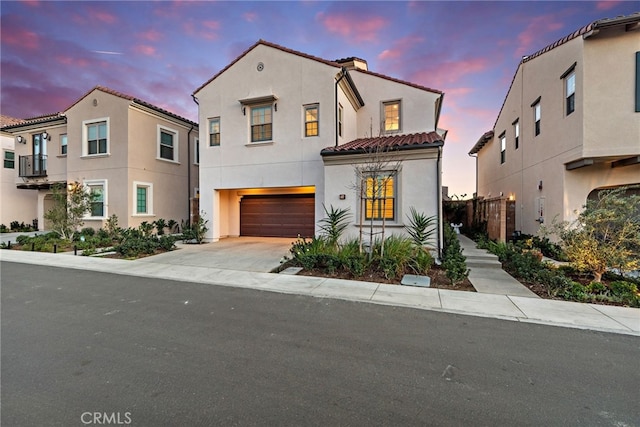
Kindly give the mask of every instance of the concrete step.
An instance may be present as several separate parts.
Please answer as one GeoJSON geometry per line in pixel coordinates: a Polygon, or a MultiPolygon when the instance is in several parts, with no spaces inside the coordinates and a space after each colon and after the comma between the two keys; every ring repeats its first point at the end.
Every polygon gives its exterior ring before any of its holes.
{"type": "Polygon", "coordinates": [[[502,263],[501,265],[500,261],[496,258],[467,257],[466,262],[467,267],[472,268],[472,267],[481,268],[502,268],[502,263]]]}

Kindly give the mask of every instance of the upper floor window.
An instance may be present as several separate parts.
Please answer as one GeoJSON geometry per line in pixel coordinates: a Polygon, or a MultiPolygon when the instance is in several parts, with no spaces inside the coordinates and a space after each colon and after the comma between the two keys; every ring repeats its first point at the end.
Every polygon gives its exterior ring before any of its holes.
{"type": "Polygon", "coordinates": [[[364,178],[365,196],[365,219],[370,220],[370,219],[379,220],[395,220],[395,189],[396,183],[394,171],[389,173],[383,173],[364,178]]]}
{"type": "Polygon", "coordinates": [[[575,111],[575,71],[571,71],[565,78],[565,88],[566,110],[566,115],[568,115],[575,111]]]}
{"type": "Polygon", "coordinates": [[[514,132],[514,146],[516,150],[519,148],[519,138],[520,132],[519,119],[517,119],[513,122],[514,132]]]}
{"type": "Polygon", "coordinates": [[[64,155],[63,156],[67,155],[67,134],[61,134],[60,137],[60,155],[64,155]]]}
{"type": "Polygon", "coordinates": [[[533,108],[534,122],[534,135],[536,136],[540,134],[541,130],[541,114],[540,97],[538,97],[538,99],[530,106],[533,108]]]}
{"type": "Polygon", "coordinates": [[[14,169],[15,167],[15,152],[6,150],[5,152],[4,150],[4,168],[10,169],[14,169]]]}
{"type": "Polygon", "coordinates": [[[342,137],[343,125],[343,115],[344,111],[343,110],[343,106],[339,104],[338,111],[338,136],[342,137]]]}
{"type": "Polygon", "coordinates": [[[262,106],[251,107],[251,142],[272,141],[272,105],[264,105],[262,106]]]}
{"type": "Polygon", "coordinates": [[[216,117],[209,119],[209,146],[220,146],[220,117],[216,117]]]}
{"type": "Polygon", "coordinates": [[[384,128],[384,132],[394,132],[401,131],[401,101],[397,100],[398,101],[393,101],[383,102],[384,128]]]}
{"type": "Polygon", "coordinates": [[[500,157],[500,162],[501,164],[505,163],[506,159],[506,134],[504,131],[499,137],[501,146],[500,157]]]}
{"type": "Polygon", "coordinates": [[[83,150],[83,154],[88,155],[95,155],[108,154],[109,150],[108,141],[108,134],[109,132],[107,120],[100,120],[102,121],[84,122],[85,130],[85,146],[83,150]]]}
{"type": "Polygon", "coordinates": [[[178,162],[178,132],[172,129],[166,128],[167,127],[158,126],[158,158],[161,159],[176,162],[178,162]]]}
{"type": "Polygon", "coordinates": [[[314,136],[319,136],[319,107],[318,103],[313,105],[309,105],[304,107],[305,121],[305,137],[314,136]]]}

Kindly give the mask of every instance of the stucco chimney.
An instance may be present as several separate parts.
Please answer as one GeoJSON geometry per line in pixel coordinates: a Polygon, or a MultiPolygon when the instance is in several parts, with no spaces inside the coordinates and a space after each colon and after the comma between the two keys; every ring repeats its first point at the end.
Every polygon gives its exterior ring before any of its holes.
{"type": "Polygon", "coordinates": [[[350,70],[357,69],[368,71],[368,66],[366,60],[355,57],[346,58],[338,59],[335,61],[350,70]]]}

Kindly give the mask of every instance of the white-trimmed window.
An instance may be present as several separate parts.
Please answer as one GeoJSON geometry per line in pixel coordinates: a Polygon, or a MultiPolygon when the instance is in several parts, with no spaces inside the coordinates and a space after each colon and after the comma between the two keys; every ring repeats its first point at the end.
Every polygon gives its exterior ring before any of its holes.
{"type": "Polygon", "coordinates": [[[194,163],[195,165],[199,165],[199,159],[200,155],[199,151],[200,151],[199,139],[197,138],[195,138],[194,143],[194,163]]]}
{"type": "Polygon", "coordinates": [[[338,110],[338,136],[341,137],[342,137],[343,127],[343,113],[344,115],[343,106],[340,104],[339,103],[338,110]]]}
{"type": "Polygon", "coordinates": [[[153,216],[153,184],[151,183],[133,181],[133,216],[153,216]]]}
{"type": "Polygon", "coordinates": [[[90,211],[87,215],[86,219],[104,219],[108,217],[107,208],[107,198],[108,194],[107,189],[107,180],[88,180],[83,182],[88,191],[94,195],[91,205],[90,211]]]}
{"type": "Polygon", "coordinates": [[[158,133],[158,145],[157,158],[161,160],[165,160],[173,162],[178,162],[179,158],[178,154],[179,150],[179,136],[178,131],[164,126],[158,125],[157,131],[158,133]]]}
{"type": "Polygon", "coordinates": [[[61,134],[60,137],[60,155],[65,156],[67,155],[67,150],[68,144],[67,146],[68,141],[67,134],[61,134]]]}
{"type": "Polygon", "coordinates": [[[15,167],[15,151],[5,150],[3,156],[4,162],[3,166],[7,169],[14,169],[15,167]]]}
{"type": "Polygon", "coordinates": [[[319,136],[319,104],[312,104],[304,107],[305,134],[305,137],[319,136]]]}
{"type": "Polygon", "coordinates": [[[500,162],[501,164],[505,163],[506,159],[506,132],[504,132],[499,136],[501,148],[500,155],[500,162]]]}
{"type": "Polygon", "coordinates": [[[568,115],[575,111],[575,71],[571,71],[564,79],[565,87],[566,111],[566,115],[568,115]]]}
{"type": "Polygon", "coordinates": [[[268,105],[254,106],[250,108],[251,120],[251,142],[257,142],[272,141],[272,104],[268,105]]]}
{"type": "Polygon", "coordinates": [[[532,104],[534,119],[534,136],[538,136],[541,132],[541,113],[540,98],[539,98],[532,104]]]}
{"type": "Polygon", "coordinates": [[[402,128],[401,123],[401,100],[396,100],[394,101],[389,101],[383,102],[383,115],[384,123],[383,128],[385,133],[393,133],[401,131],[402,128]]]}
{"type": "Polygon", "coordinates": [[[216,117],[209,119],[209,146],[220,146],[220,138],[221,134],[220,130],[220,117],[216,117]]]}
{"type": "Polygon", "coordinates": [[[519,148],[519,140],[520,132],[519,119],[517,119],[511,124],[513,124],[514,130],[514,146],[516,150],[519,148]]]}
{"type": "Polygon", "coordinates": [[[99,119],[83,121],[83,156],[92,156],[109,155],[109,118],[101,118],[99,119]]]}

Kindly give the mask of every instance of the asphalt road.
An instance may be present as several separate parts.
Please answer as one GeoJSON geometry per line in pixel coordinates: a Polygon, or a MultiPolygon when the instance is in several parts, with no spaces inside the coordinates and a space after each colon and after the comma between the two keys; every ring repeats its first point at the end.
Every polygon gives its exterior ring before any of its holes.
{"type": "Polygon", "coordinates": [[[596,425],[627,426],[640,425],[638,357],[640,338],[395,307],[266,292],[2,262],[1,267],[1,418],[2,426],[66,426],[99,425],[171,426],[248,425],[299,426],[454,425],[485,426],[596,425]]]}

